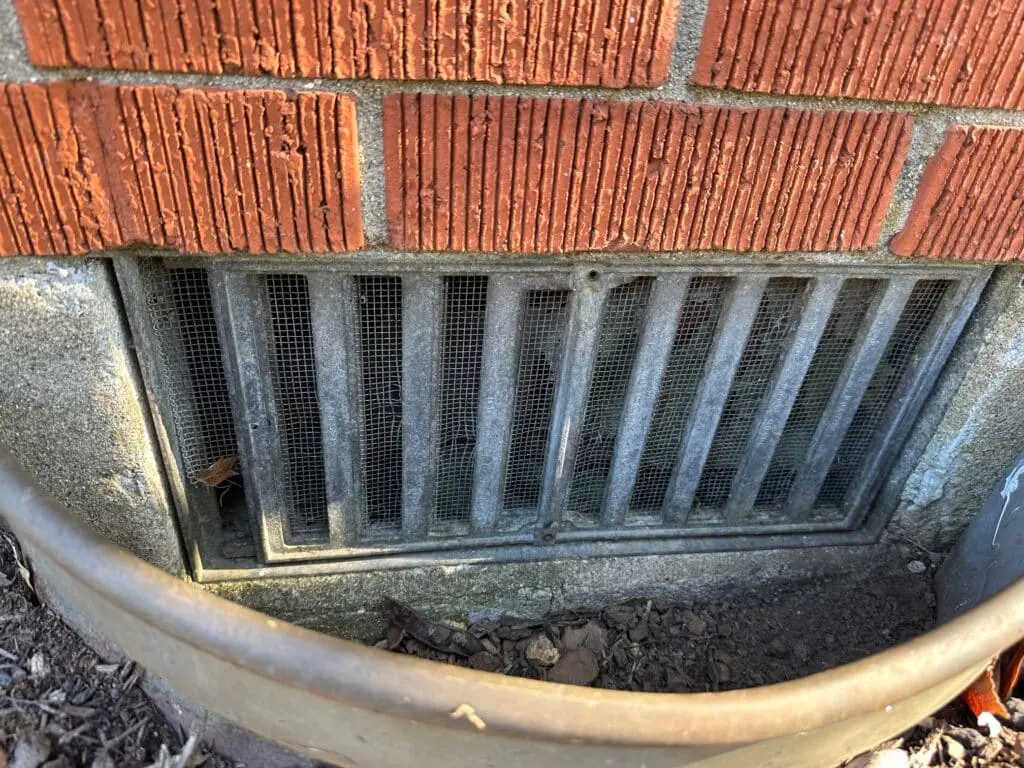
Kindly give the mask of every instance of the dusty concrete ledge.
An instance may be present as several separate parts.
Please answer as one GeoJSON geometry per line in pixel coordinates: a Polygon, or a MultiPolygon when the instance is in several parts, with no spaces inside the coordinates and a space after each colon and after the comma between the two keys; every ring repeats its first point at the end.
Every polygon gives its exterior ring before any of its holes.
{"type": "Polygon", "coordinates": [[[741,590],[769,580],[788,580],[841,578],[846,574],[864,574],[884,562],[892,562],[893,553],[884,546],[836,547],[565,560],[517,563],[486,564],[285,578],[266,577],[255,580],[206,584],[205,588],[218,595],[298,625],[355,640],[367,641],[379,639],[386,628],[379,607],[384,596],[396,597],[435,619],[502,613],[536,618],[550,611],[580,609],[643,596],[673,600],[706,599],[734,590],[741,590]]]}
{"type": "Polygon", "coordinates": [[[134,365],[110,266],[106,261],[60,261],[16,258],[0,260],[0,441],[54,497],[112,541],[169,572],[183,575],[185,567],[158,454],[145,409],[143,390],[134,365]]]}

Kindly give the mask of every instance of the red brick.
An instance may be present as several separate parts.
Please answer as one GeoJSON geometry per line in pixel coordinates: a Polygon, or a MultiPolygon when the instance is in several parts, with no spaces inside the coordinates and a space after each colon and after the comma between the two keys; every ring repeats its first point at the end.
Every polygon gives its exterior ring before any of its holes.
{"type": "Polygon", "coordinates": [[[692,81],[696,85],[752,91],[1018,109],[1024,107],[1024,4],[1016,0],[896,0],[887,3],[876,0],[805,0],[710,0],[698,59],[692,81]]]}
{"type": "Polygon", "coordinates": [[[75,254],[140,245],[170,248],[185,252],[327,252],[358,249],[363,245],[354,102],[350,97],[308,92],[294,99],[281,92],[101,86],[80,82],[0,86],[0,255],[75,254]]]}
{"type": "Polygon", "coordinates": [[[404,249],[533,252],[612,250],[698,250],[783,251],[862,250],[874,247],[909,143],[911,121],[908,115],[873,112],[820,112],[778,108],[739,109],[650,101],[557,100],[403,94],[384,98],[384,123],[388,232],[393,246],[404,249]],[[443,135],[424,127],[424,113],[445,115],[443,135]],[[422,158],[445,157],[425,174],[422,158]],[[436,227],[440,215],[449,226],[436,227]]]}
{"type": "Polygon", "coordinates": [[[431,0],[364,0],[255,0],[243,2],[185,2],[166,0],[15,0],[31,61],[37,66],[217,73],[267,74],[284,77],[316,77],[421,80],[425,79],[618,87],[659,85],[667,79],[680,0],[431,0]]]}
{"type": "Polygon", "coordinates": [[[927,165],[905,227],[890,243],[891,250],[898,255],[976,261],[1024,261],[1024,130],[1011,128],[972,126],[951,126],[947,131],[945,142],[927,165]]]}

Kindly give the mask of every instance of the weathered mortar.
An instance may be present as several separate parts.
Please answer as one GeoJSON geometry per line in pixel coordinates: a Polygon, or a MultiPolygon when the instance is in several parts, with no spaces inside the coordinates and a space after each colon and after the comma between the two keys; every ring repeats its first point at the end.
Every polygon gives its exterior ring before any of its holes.
{"type": "Polygon", "coordinates": [[[18,258],[0,260],[0,444],[17,458],[47,491],[107,538],[173,574],[185,573],[178,536],[145,408],[142,385],[136,373],[109,263],[97,260],[64,262],[18,258]]]}

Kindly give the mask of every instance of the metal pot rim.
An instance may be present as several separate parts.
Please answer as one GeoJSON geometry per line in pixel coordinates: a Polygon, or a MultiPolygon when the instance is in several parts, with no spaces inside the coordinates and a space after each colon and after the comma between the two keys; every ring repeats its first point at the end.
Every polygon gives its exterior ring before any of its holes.
{"type": "Polygon", "coordinates": [[[46,556],[84,587],[145,623],[152,629],[265,679],[309,693],[312,698],[327,699],[412,720],[447,724],[453,728],[474,727],[465,719],[452,716],[465,704],[482,718],[488,733],[585,744],[668,746],[752,742],[810,730],[867,713],[881,711],[953,677],[980,666],[1024,636],[1024,578],[963,615],[911,641],[852,663],[790,682],[728,692],[677,694],[610,691],[502,676],[391,653],[303,629],[225,600],[164,572],[99,537],[41,491],[4,452],[0,451],[0,513],[27,545],[46,556]]]}

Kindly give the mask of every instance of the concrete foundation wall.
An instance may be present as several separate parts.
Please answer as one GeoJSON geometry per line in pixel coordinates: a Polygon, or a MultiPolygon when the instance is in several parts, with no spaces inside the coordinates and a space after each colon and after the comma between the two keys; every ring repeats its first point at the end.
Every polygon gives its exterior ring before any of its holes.
{"type": "Polygon", "coordinates": [[[905,537],[937,552],[950,548],[995,487],[1009,471],[1024,446],[1024,269],[1009,268],[999,271],[990,282],[985,296],[960,342],[892,475],[888,488],[876,502],[895,509],[889,532],[905,537]]]}
{"type": "MultiPolygon", "coordinates": [[[[109,263],[100,260],[65,262],[37,259],[0,261],[0,443],[14,452],[45,488],[110,539],[171,572],[185,572],[174,516],[165,488],[160,460],[109,263]]],[[[207,588],[288,620],[354,637],[372,637],[380,628],[376,608],[384,594],[397,596],[438,615],[494,610],[533,615],[642,594],[665,597],[696,597],[769,579],[826,577],[869,570],[879,555],[873,546],[842,547],[498,564],[472,564],[284,578],[265,568],[256,577],[210,583],[207,588]]],[[[896,513],[888,533],[938,552],[950,547],[1024,444],[1024,416],[1021,412],[1024,364],[1024,292],[1021,268],[1007,268],[996,274],[878,502],[896,513]]]]}
{"type": "MultiPolygon", "coordinates": [[[[0,445],[12,451],[47,490],[107,537],[174,574],[187,572],[175,520],[112,273],[107,260],[0,259],[0,445]]],[[[395,252],[387,233],[382,100],[391,93],[515,96],[535,98],[614,98],[631,102],[658,98],[702,105],[828,111],[860,109],[910,114],[915,125],[876,247],[860,252],[767,252],[740,257],[775,263],[890,264],[901,261],[888,250],[888,240],[905,226],[927,166],[951,125],[977,122],[1024,130],[1024,111],[966,108],[857,99],[739,92],[690,85],[709,3],[700,0],[682,3],[668,83],[660,88],[590,88],[428,82],[360,81],[36,68],[30,65],[11,0],[0,0],[0,83],[44,83],[77,78],[112,85],[311,90],[353,95],[357,103],[363,227],[367,248],[361,255],[435,260],[444,256],[395,252]]],[[[740,587],[767,578],[840,576],[869,568],[879,551],[871,546],[836,549],[792,550],[456,566],[283,578],[266,568],[252,579],[209,584],[211,590],[303,624],[355,636],[369,636],[379,629],[374,611],[380,597],[389,593],[443,616],[457,599],[460,612],[502,610],[529,615],[642,593],[667,597],[698,596],[723,585],[740,587]]],[[[1024,445],[1024,271],[1003,267],[991,285],[877,503],[894,516],[888,532],[939,552],[949,547],[1024,445]]],[[[567,263],[599,263],[607,253],[532,256],[567,263]]],[[[737,257],[720,251],[683,252],[664,258],[713,260],[737,257]]]]}
{"type": "Polygon", "coordinates": [[[305,627],[357,640],[372,641],[382,637],[387,625],[379,607],[384,597],[398,598],[434,619],[507,615],[538,618],[549,612],[588,608],[639,597],[677,601],[718,599],[765,582],[839,578],[865,578],[883,568],[902,567],[903,554],[884,545],[629,557],[552,560],[543,562],[456,565],[399,570],[286,578],[268,577],[252,580],[206,584],[206,590],[305,627]]]}
{"type": "Polygon", "coordinates": [[[98,260],[64,262],[41,259],[17,258],[0,261],[0,447],[10,451],[51,495],[112,541],[171,573],[184,574],[185,570],[179,539],[134,360],[109,262],[98,260]]]}

